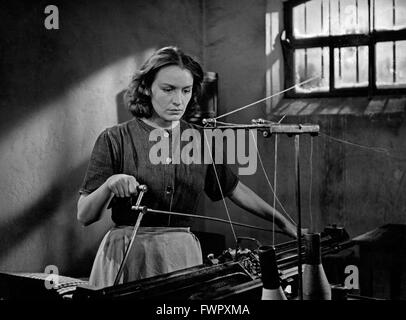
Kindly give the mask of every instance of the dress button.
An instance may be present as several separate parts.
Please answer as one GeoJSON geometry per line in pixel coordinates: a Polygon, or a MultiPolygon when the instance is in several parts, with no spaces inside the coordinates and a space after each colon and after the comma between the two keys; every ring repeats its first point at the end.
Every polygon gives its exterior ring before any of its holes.
{"type": "Polygon", "coordinates": [[[164,137],[167,138],[169,137],[169,133],[165,131],[164,133],[164,137]]]}
{"type": "Polygon", "coordinates": [[[171,163],[172,160],[169,156],[167,159],[166,157],[166,162],[167,164],[171,163]]]}

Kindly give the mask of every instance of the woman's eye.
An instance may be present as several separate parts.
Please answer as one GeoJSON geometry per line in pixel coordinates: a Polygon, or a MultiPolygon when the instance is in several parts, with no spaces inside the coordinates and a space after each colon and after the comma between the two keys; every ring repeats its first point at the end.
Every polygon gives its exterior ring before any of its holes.
{"type": "Polygon", "coordinates": [[[183,94],[187,94],[191,93],[192,90],[190,89],[186,89],[182,91],[185,93],[183,94]]]}
{"type": "Polygon", "coordinates": [[[172,88],[163,88],[162,90],[165,92],[171,92],[172,90],[172,88]]]}

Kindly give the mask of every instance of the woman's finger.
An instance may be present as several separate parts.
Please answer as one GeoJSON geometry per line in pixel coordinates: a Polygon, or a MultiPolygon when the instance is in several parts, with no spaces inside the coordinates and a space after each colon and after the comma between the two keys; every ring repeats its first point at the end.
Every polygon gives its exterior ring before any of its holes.
{"type": "Polygon", "coordinates": [[[129,179],[128,184],[129,191],[131,195],[135,195],[139,192],[137,192],[137,187],[139,184],[134,177],[133,179],[129,179]]]}
{"type": "Polygon", "coordinates": [[[121,182],[118,182],[116,185],[116,186],[118,193],[119,197],[123,198],[124,196],[125,198],[125,194],[124,187],[123,187],[121,182]]]}

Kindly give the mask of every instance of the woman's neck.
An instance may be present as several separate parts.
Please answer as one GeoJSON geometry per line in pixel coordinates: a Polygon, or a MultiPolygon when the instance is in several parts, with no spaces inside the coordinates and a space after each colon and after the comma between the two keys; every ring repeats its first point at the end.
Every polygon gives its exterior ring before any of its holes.
{"type": "Polygon", "coordinates": [[[141,120],[153,127],[160,129],[168,129],[170,130],[177,126],[179,124],[179,120],[175,121],[166,121],[161,118],[156,118],[152,116],[153,117],[147,118],[141,118],[141,120]]]}

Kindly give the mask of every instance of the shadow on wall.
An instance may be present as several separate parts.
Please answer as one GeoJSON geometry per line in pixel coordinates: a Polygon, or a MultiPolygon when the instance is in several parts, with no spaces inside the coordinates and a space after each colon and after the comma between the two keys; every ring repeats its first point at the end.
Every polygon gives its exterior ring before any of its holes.
{"type": "Polygon", "coordinates": [[[0,124],[0,135],[9,130],[38,109],[32,106],[45,105],[61,95],[71,86],[118,57],[107,54],[100,55],[104,50],[102,41],[98,42],[101,32],[96,33],[89,27],[94,23],[93,27],[98,28],[100,22],[94,17],[86,21],[86,13],[90,14],[89,10],[80,11],[71,4],[55,1],[53,4],[58,6],[60,14],[60,30],[47,30],[44,26],[44,8],[48,5],[48,1],[23,1],[3,2],[0,11],[0,37],[7,46],[2,46],[0,83],[2,88],[1,99],[1,108],[7,108],[8,117],[1,117],[0,124]]]}
{"type": "MultiPolygon", "coordinates": [[[[182,1],[165,2],[128,0],[113,1],[105,0],[91,0],[83,2],[55,0],[51,3],[59,8],[60,30],[47,30],[44,26],[45,15],[44,10],[50,1],[40,0],[34,2],[26,0],[0,2],[0,111],[7,112],[7,117],[0,117],[0,137],[39,109],[32,106],[44,106],[60,97],[74,85],[106,66],[138,52],[144,52],[148,49],[171,44],[175,44],[195,54],[201,43],[195,32],[200,29],[197,17],[199,5],[195,3],[182,1]],[[190,24],[189,32],[182,32],[186,24],[190,24]],[[179,19],[179,16],[186,16],[187,20],[179,19]],[[163,18],[161,12],[167,12],[163,18]],[[182,40],[178,35],[182,33],[182,40]]],[[[145,60],[143,56],[136,61],[137,65],[145,60]]]]}
{"type": "MultiPolygon", "coordinates": [[[[69,264],[73,268],[64,271],[70,274],[84,275],[89,272],[96,248],[78,238],[79,224],[76,219],[76,202],[79,190],[75,188],[81,184],[87,167],[87,161],[76,168],[66,172],[54,183],[48,189],[36,202],[22,211],[15,214],[13,218],[0,222],[0,260],[4,261],[14,255],[19,255],[22,250],[26,260],[32,259],[44,265],[51,264],[56,264],[64,269],[61,259],[61,252],[71,260],[69,264]],[[35,245],[35,250],[31,251],[24,248],[26,242],[36,233],[41,235],[39,241],[35,245]]],[[[15,265],[12,271],[24,269],[27,271],[39,271],[37,266],[32,265],[30,270],[27,270],[27,266],[15,265]]]]}
{"type": "Polygon", "coordinates": [[[30,207],[21,212],[16,214],[14,218],[0,224],[0,259],[4,258],[13,251],[15,247],[26,240],[30,234],[34,232],[51,218],[61,204],[63,196],[63,186],[59,185],[54,185],[49,188],[49,191],[45,194],[35,203],[30,207]]]}
{"type": "Polygon", "coordinates": [[[53,185],[46,194],[43,195],[35,204],[21,212],[16,214],[16,217],[0,224],[0,258],[7,256],[19,243],[24,241],[31,233],[36,231],[36,228],[43,225],[46,221],[50,219],[60,205],[63,197],[63,186],[59,185],[53,185]]]}

